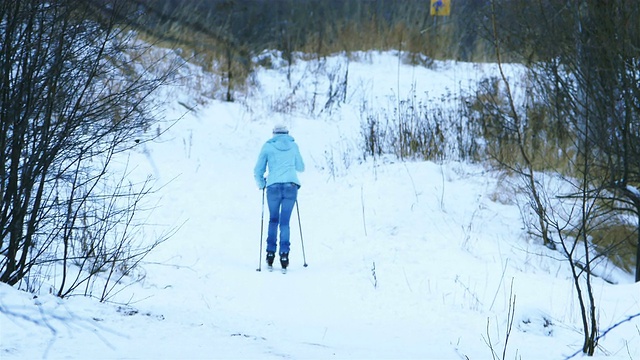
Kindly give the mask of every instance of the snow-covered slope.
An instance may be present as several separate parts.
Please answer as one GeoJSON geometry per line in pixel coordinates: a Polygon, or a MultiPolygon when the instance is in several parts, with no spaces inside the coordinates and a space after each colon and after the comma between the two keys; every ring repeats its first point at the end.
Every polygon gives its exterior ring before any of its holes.
{"type": "MultiPolygon", "coordinates": [[[[489,65],[438,63],[432,70],[401,65],[392,54],[368,54],[349,64],[347,103],[324,110],[327,88],[316,84],[327,77],[314,62],[301,62],[292,72],[290,86],[284,69],[258,71],[252,94],[234,103],[209,102],[188,113],[155,142],[131,154],[135,177],[153,176],[159,190],[148,200],[159,205],[148,220],[147,237],[177,226],[177,233],[154,252],[143,265],[145,280],[126,288],[105,305],[81,296],[60,300],[44,291],[36,296],[0,284],[0,359],[64,358],[69,359],[269,359],[274,358],[312,359],[492,359],[492,348],[501,359],[506,342],[506,359],[562,359],[580,351],[582,341],[579,309],[567,268],[557,255],[524,235],[517,206],[491,201],[500,189],[497,175],[480,166],[459,163],[399,162],[391,159],[361,160],[359,110],[364,101],[384,107],[392,95],[408,96],[413,88],[433,99],[459,90],[496,69],[489,65]],[[262,192],[256,188],[252,173],[258,151],[276,123],[286,122],[300,147],[307,166],[299,196],[299,213],[293,213],[290,273],[256,271],[264,256],[260,253],[262,192]],[[308,266],[304,268],[302,243],[308,266]]],[[[640,286],[628,275],[616,273],[621,284],[613,285],[594,279],[602,331],[640,311],[640,286]]],[[[634,318],[608,333],[600,342],[599,359],[640,359],[640,319],[634,318]]],[[[182,117],[186,109],[177,103],[196,104],[195,96],[186,90],[174,90],[165,112],[169,119],[182,117]]],[[[327,60],[322,69],[346,69],[346,59],[339,56],[327,60]]]]}

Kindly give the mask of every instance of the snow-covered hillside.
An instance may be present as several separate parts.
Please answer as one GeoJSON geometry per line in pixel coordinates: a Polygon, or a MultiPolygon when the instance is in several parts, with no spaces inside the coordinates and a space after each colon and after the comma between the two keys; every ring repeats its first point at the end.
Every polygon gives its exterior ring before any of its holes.
{"type": "MultiPolygon", "coordinates": [[[[432,69],[405,66],[392,53],[371,53],[349,62],[346,103],[326,106],[329,74],[345,74],[346,58],[337,56],[322,64],[300,61],[287,81],[287,68],[263,69],[256,74],[252,93],[233,103],[199,101],[191,89],[175,88],[166,104],[167,119],[183,118],[170,128],[163,122],[163,136],[130,154],[129,165],[138,181],[151,174],[158,190],[147,201],[158,206],[147,221],[146,237],[176,227],[177,233],[149,256],[138,273],[145,279],[124,289],[107,304],[79,296],[61,300],[47,293],[45,285],[37,296],[0,284],[0,358],[5,359],[333,359],[501,359],[506,345],[505,359],[564,359],[581,352],[581,320],[568,267],[555,253],[525,235],[517,205],[493,201],[502,190],[498,175],[480,166],[460,163],[401,162],[388,158],[363,161],[359,142],[362,103],[385,108],[387,103],[415,92],[435,100],[460,91],[497,70],[491,65],[436,63],[432,69]],[[308,169],[300,175],[299,210],[293,214],[291,264],[288,274],[256,270],[265,255],[260,253],[262,210],[262,192],[256,188],[252,174],[258,151],[276,123],[286,123],[300,148],[308,169]],[[308,266],[304,268],[302,244],[308,266]],[[197,108],[188,112],[183,104],[197,108]]],[[[619,283],[614,286],[598,278],[594,280],[601,332],[640,312],[640,287],[630,275],[610,269],[619,283]]],[[[640,359],[640,317],[619,324],[602,338],[596,359],[640,359]]]]}

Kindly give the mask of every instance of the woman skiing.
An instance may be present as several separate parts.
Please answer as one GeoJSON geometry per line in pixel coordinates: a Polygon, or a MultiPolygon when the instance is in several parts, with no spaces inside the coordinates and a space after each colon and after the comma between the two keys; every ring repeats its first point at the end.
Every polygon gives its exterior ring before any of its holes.
{"type": "Polygon", "coordinates": [[[279,256],[282,268],[286,269],[289,263],[290,239],[290,218],[297,199],[297,192],[301,185],[296,172],[304,172],[305,166],[298,147],[293,137],[289,135],[287,127],[282,125],[278,125],[273,128],[273,137],[263,145],[254,169],[254,176],[259,189],[264,190],[266,186],[267,201],[270,215],[267,238],[266,259],[268,266],[272,267],[277,247],[277,239],[278,227],[280,230],[279,256]]]}

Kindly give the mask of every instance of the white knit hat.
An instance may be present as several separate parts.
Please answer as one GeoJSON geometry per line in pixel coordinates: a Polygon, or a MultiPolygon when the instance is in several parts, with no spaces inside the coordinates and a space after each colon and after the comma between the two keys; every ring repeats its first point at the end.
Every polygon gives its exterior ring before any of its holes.
{"type": "Polygon", "coordinates": [[[273,130],[273,134],[288,134],[289,132],[286,126],[281,124],[274,126],[273,130]]]}

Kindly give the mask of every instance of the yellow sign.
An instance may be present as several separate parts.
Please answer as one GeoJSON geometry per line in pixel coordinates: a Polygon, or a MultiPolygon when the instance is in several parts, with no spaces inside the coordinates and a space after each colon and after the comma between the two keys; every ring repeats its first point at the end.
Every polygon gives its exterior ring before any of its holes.
{"type": "Polygon", "coordinates": [[[450,15],[451,5],[451,0],[431,0],[431,10],[430,12],[431,16],[448,16],[450,15]]]}

